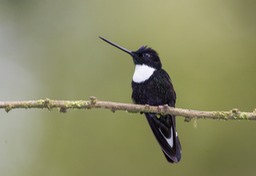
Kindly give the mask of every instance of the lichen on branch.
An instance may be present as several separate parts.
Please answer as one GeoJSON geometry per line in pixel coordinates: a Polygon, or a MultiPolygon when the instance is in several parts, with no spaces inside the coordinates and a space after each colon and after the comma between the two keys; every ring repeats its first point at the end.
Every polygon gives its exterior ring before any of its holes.
{"type": "Polygon", "coordinates": [[[32,109],[30,108],[39,109],[49,109],[47,110],[55,109],[59,109],[59,111],[63,113],[67,112],[67,110],[72,109],[108,109],[113,112],[118,111],[124,111],[134,113],[151,113],[164,114],[168,114],[185,117],[185,121],[189,121],[194,118],[201,119],[201,118],[206,119],[232,120],[256,120],[256,109],[252,112],[242,112],[235,108],[229,111],[203,111],[186,109],[169,107],[168,105],[154,106],[133,104],[104,101],[97,100],[96,97],[91,96],[89,100],[77,100],[73,101],[69,100],[52,100],[48,98],[44,99],[37,100],[21,101],[0,101],[0,109],[4,109],[7,113],[8,112],[14,109],[32,109]]]}

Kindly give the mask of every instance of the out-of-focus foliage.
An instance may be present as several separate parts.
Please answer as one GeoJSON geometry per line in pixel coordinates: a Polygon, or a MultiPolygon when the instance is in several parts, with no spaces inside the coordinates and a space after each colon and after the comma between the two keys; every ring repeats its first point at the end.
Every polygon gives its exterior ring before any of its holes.
{"type": "MultiPolygon", "coordinates": [[[[201,0],[181,1],[172,0],[168,1],[122,1],[112,0],[108,1],[90,0],[61,1],[55,0],[36,1],[28,0],[1,0],[0,5],[0,67],[1,83],[0,100],[22,100],[43,98],[68,99],[87,99],[91,94],[103,100],[130,102],[131,91],[130,84],[134,67],[130,57],[98,39],[101,35],[133,51],[145,44],[157,50],[161,56],[164,67],[171,76],[178,96],[177,107],[205,110],[228,110],[234,107],[244,111],[252,111],[256,106],[256,48],[256,3],[252,1],[205,1],[201,0]]],[[[178,118],[177,126],[183,149],[181,163],[173,165],[168,164],[142,115],[119,112],[113,113],[103,110],[81,111],[70,111],[64,115],[54,111],[50,112],[38,110],[15,110],[7,114],[0,111],[0,175],[10,176],[35,175],[39,176],[102,175],[200,175],[205,176],[226,175],[255,175],[256,122],[199,120],[196,127],[191,123],[185,123],[182,118],[178,118]]]]}

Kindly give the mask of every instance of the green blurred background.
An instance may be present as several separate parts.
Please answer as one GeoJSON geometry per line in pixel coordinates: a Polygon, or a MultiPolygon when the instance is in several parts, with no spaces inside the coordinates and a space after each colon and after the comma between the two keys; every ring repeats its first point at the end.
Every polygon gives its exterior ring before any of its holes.
{"type": "MultiPolygon", "coordinates": [[[[131,89],[130,84],[134,68],[131,58],[126,54],[99,40],[98,36],[101,35],[133,51],[145,44],[157,50],[164,66],[172,78],[178,98],[176,107],[205,110],[227,110],[238,108],[243,111],[252,111],[256,106],[256,78],[256,2],[238,0],[216,1],[202,0],[180,1],[173,0],[147,1],[124,1],[112,0],[108,1],[90,0],[61,1],[57,0],[0,0],[0,67],[1,83],[0,100],[24,100],[44,98],[77,100],[86,99],[92,95],[105,100],[131,103],[131,89]]],[[[185,123],[183,118],[177,117],[177,126],[183,149],[181,163],[172,165],[167,163],[143,115],[121,112],[112,113],[106,110],[72,111],[62,114],[55,110],[49,112],[45,110],[14,110],[7,114],[2,110],[0,114],[0,175],[9,176],[22,176],[35,175],[39,176],[102,175],[197,175],[201,176],[232,175],[255,175],[256,143],[256,123],[251,121],[225,121],[201,120],[185,123]]]]}

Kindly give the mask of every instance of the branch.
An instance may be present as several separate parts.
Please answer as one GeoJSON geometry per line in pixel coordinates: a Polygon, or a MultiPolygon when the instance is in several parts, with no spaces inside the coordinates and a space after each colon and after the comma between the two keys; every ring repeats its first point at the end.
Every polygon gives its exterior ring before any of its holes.
{"type": "Polygon", "coordinates": [[[113,112],[120,110],[120,111],[124,111],[132,113],[140,113],[144,112],[147,113],[168,114],[185,117],[185,121],[189,121],[194,118],[214,119],[229,120],[256,120],[256,109],[252,112],[241,112],[237,109],[233,109],[229,111],[205,111],[193,110],[177,108],[170,107],[166,105],[158,106],[141,105],[121,103],[104,101],[100,101],[93,97],[88,100],[71,101],[63,100],[55,100],[45,99],[26,101],[18,101],[0,102],[0,109],[5,109],[6,113],[13,109],[27,109],[34,108],[47,109],[49,110],[57,108],[61,112],[67,112],[68,109],[92,109],[96,108],[107,109],[111,110],[113,112]]]}

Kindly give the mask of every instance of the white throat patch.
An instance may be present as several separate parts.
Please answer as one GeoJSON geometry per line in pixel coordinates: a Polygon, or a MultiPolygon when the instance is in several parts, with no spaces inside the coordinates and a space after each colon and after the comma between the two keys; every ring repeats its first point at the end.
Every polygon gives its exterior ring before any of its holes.
{"type": "Polygon", "coordinates": [[[133,76],[133,81],[137,83],[140,83],[145,81],[148,80],[153,73],[156,69],[153,68],[144,64],[142,65],[135,65],[135,70],[133,76]]]}

